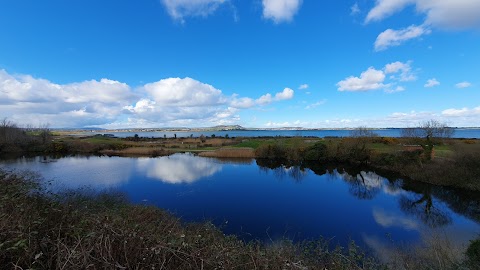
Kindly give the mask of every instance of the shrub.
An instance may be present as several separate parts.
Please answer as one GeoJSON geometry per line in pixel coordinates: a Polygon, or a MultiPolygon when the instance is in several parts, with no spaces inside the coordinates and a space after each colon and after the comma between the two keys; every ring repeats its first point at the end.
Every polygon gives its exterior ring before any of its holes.
{"type": "Polygon", "coordinates": [[[473,269],[480,269],[480,238],[477,238],[477,239],[470,241],[470,243],[466,251],[466,259],[468,266],[469,266],[473,269]]]}
{"type": "Polygon", "coordinates": [[[305,153],[305,160],[311,161],[315,161],[324,160],[327,158],[327,147],[324,143],[320,142],[317,142],[312,146],[307,149],[305,153]]]}

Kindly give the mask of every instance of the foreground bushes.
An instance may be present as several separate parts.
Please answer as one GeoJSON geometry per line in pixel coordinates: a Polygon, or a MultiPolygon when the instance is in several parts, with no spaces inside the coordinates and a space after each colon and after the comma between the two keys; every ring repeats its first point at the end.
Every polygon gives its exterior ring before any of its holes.
{"type": "Polygon", "coordinates": [[[87,196],[77,192],[55,195],[44,193],[34,178],[0,171],[0,265],[5,269],[380,269],[385,268],[372,258],[368,257],[353,243],[346,249],[338,248],[330,250],[326,241],[307,242],[296,244],[286,241],[267,246],[257,242],[245,243],[233,236],[226,236],[210,223],[198,223],[184,224],[177,218],[155,207],[129,205],[121,196],[103,195],[87,196]]]}

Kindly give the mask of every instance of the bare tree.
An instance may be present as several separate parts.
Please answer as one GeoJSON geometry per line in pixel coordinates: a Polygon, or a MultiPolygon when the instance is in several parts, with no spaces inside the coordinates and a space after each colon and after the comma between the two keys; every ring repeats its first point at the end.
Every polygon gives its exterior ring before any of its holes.
{"type": "Polygon", "coordinates": [[[450,127],[445,123],[434,120],[429,120],[422,123],[417,127],[410,128],[406,128],[401,131],[401,136],[408,138],[425,138],[429,139],[438,138],[448,138],[452,137],[454,133],[454,129],[450,127]]]}
{"type": "Polygon", "coordinates": [[[46,144],[49,140],[51,137],[51,131],[49,127],[49,124],[42,124],[44,125],[40,125],[40,126],[38,129],[39,133],[38,134],[42,142],[42,144],[46,144]]]}
{"type": "Polygon", "coordinates": [[[436,120],[431,120],[424,122],[420,127],[423,132],[424,137],[433,138],[449,138],[453,135],[454,131],[453,128],[450,127],[445,123],[440,122],[436,120]]]}
{"type": "Polygon", "coordinates": [[[377,137],[378,135],[370,129],[364,126],[362,126],[356,128],[350,132],[350,136],[353,137],[377,137]]]}
{"type": "Polygon", "coordinates": [[[17,125],[6,118],[4,118],[4,119],[0,121],[0,143],[3,144],[13,144],[23,136],[23,132],[22,131],[17,125]]]}

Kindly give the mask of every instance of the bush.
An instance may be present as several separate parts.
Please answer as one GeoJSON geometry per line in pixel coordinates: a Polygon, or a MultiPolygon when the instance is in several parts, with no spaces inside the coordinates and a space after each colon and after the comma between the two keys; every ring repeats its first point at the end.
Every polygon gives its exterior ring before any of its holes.
{"type": "Polygon", "coordinates": [[[286,159],[287,157],[287,149],[283,146],[279,144],[269,144],[265,145],[262,145],[258,147],[255,151],[255,155],[257,158],[270,159],[286,159]]]}
{"type": "Polygon", "coordinates": [[[466,259],[468,266],[472,269],[480,269],[480,238],[477,238],[477,239],[470,241],[470,243],[466,251],[466,259]]]}
{"type": "Polygon", "coordinates": [[[317,142],[306,150],[304,159],[308,161],[316,161],[325,160],[327,157],[327,147],[324,143],[320,142],[317,142]]]}

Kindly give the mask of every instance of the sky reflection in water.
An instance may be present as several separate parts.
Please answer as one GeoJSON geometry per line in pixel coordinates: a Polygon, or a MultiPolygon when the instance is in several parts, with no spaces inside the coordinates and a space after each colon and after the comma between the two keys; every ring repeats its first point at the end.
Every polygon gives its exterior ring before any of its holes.
{"type": "Polygon", "coordinates": [[[287,237],[296,240],[317,238],[321,236],[332,238],[334,242],[346,243],[350,238],[384,254],[392,242],[416,242],[426,235],[436,232],[451,237],[455,243],[464,244],[480,233],[480,205],[478,195],[460,194],[455,191],[393,179],[388,179],[373,172],[359,169],[322,166],[313,166],[309,169],[250,160],[239,162],[232,162],[200,157],[189,154],[178,154],[167,157],[153,158],[88,157],[71,157],[55,159],[37,157],[3,161],[0,166],[22,170],[26,169],[38,172],[46,179],[53,180],[54,188],[79,188],[87,185],[96,190],[117,190],[126,193],[133,202],[153,204],[173,212],[187,221],[198,221],[209,220],[218,225],[227,233],[233,233],[246,240],[257,239],[269,241],[287,237]]]}

